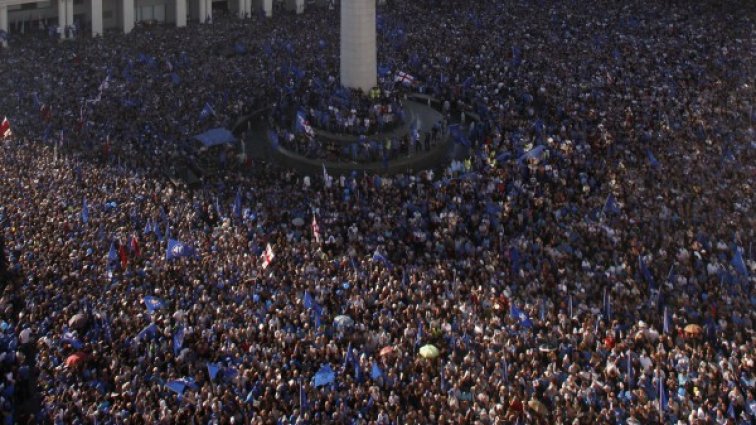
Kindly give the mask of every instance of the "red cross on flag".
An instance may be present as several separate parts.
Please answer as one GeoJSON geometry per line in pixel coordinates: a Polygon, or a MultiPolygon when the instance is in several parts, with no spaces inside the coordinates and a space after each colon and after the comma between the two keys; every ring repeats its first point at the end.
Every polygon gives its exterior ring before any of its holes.
{"type": "Polygon", "coordinates": [[[263,253],[261,257],[263,261],[262,264],[263,269],[265,270],[270,264],[275,257],[275,255],[270,244],[268,243],[266,247],[266,249],[263,253]]]}
{"type": "Polygon", "coordinates": [[[0,136],[4,138],[9,137],[13,134],[10,127],[10,123],[6,116],[0,124],[0,136]]]}

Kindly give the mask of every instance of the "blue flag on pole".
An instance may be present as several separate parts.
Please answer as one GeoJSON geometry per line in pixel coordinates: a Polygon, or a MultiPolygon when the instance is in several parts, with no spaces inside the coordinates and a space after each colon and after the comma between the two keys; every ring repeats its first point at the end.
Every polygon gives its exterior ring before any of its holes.
{"type": "Polygon", "coordinates": [[[183,326],[180,326],[176,331],[173,336],[173,345],[174,355],[178,355],[182,347],[185,334],[185,330],[183,326]]]}
{"type": "Polygon", "coordinates": [[[83,201],[82,214],[81,212],[82,221],[86,224],[88,224],[89,220],[89,212],[88,203],[86,197],[84,197],[83,201]]]}
{"type": "Polygon", "coordinates": [[[178,380],[167,381],[166,386],[167,388],[175,392],[180,395],[183,394],[184,390],[185,390],[186,386],[182,381],[178,380]]]}
{"type": "Polygon", "coordinates": [[[614,197],[612,193],[608,197],[604,207],[604,213],[607,214],[619,214],[620,210],[617,205],[614,197]]]}
{"type": "Polygon", "coordinates": [[[639,255],[638,260],[639,258],[639,269],[643,277],[652,289],[657,287],[656,286],[653,277],[650,271],[647,267],[642,257],[639,255]]]}
{"type": "Polygon", "coordinates": [[[331,368],[329,364],[324,364],[314,376],[313,379],[313,386],[318,387],[328,385],[335,381],[335,373],[331,368]]]}
{"type": "Polygon", "coordinates": [[[531,320],[526,313],[518,308],[513,304],[511,308],[511,315],[516,318],[519,322],[521,326],[528,328],[532,328],[533,324],[531,320]]]}
{"type": "Polygon", "coordinates": [[[371,260],[376,261],[383,263],[387,268],[388,269],[392,271],[393,267],[390,261],[376,249],[371,260]]]}
{"type": "Polygon", "coordinates": [[[175,258],[186,257],[193,255],[192,248],[179,241],[174,239],[169,239],[166,254],[166,260],[171,260],[175,258]]]}
{"type": "Polygon", "coordinates": [[[215,115],[215,112],[210,104],[206,102],[203,108],[200,113],[199,117],[200,121],[203,121],[210,117],[211,115],[215,115]]]}
{"type": "Polygon", "coordinates": [[[466,147],[470,147],[470,141],[461,129],[459,124],[455,124],[448,126],[449,133],[456,144],[460,144],[466,147]]]}
{"type": "Polygon", "coordinates": [[[149,314],[154,314],[155,310],[164,308],[165,306],[164,302],[160,299],[156,297],[152,296],[144,296],[144,303],[149,314]]]}
{"type": "Polygon", "coordinates": [[[242,208],[242,200],[241,193],[240,189],[237,189],[237,191],[236,195],[232,209],[232,214],[237,218],[241,216],[242,208]]]}
{"type": "Polygon", "coordinates": [[[141,331],[139,333],[137,336],[137,340],[142,340],[149,337],[150,338],[156,336],[158,331],[157,326],[153,323],[151,323],[151,324],[147,326],[141,331]]]}
{"type": "Polygon", "coordinates": [[[374,380],[378,380],[378,379],[383,377],[383,373],[381,369],[378,364],[374,361],[373,360],[371,367],[371,378],[374,380]]]}
{"type": "Polygon", "coordinates": [[[732,249],[733,253],[733,257],[731,261],[732,265],[738,273],[744,276],[748,277],[749,273],[742,255],[741,249],[738,246],[734,245],[732,249]]]}
{"type": "Polygon", "coordinates": [[[666,392],[664,382],[661,376],[657,379],[659,380],[658,389],[659,392],[658,396],[659,406],[659,411],[662,412],[666,411],[668,406],[668,401],[666,392]]]}
{"type": "Polygon", "coordinates": [[[303,306],[307,309],[311,309],[313,306],[314,301],[308,291],[304,291],[303,302],[303,306]]]}
{"type": "Polygon", "coordinates": [[[655,169],[656,169],[660,168],[660,164],[653,154],[650,149],[647,149],[647,154],[650,165],[655,169]]]}
{"type": "Polygon", "coordinates": [[[309,406],[306,393],[304,389],[303,385],[300,381],[300,392],[299,396],[300,400],[300,410],[303,412],[309,410],[309,406]]]}
{"type": "Polygon", "coordinates": [[[218,374],[221,369],[220,365],[221,364],[208,362],[207,365],[208,373],[210,377],[211,381],[212,379],[213,381],[218,374]]]}

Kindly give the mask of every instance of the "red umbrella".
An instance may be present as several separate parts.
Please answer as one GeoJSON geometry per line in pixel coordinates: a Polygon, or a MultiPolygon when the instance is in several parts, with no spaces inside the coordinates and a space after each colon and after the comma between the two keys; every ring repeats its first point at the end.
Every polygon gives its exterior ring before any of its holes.
{"type": "Polygon", "coordinates": [[[87,356],[87,354],[83,352],[78,352],[71,355],[66,359],[65,364],[67,367],[72,368],[76,367],[84,361],[86,360],[87,356]]]}
{"type": "Polygon", "coordinates": [[[394,347],[392,346],[387,346],[383,348],[382,348],[380,352],[380,354],[381,356],[388,355],[392,354],[394,351],[394,347]]]}

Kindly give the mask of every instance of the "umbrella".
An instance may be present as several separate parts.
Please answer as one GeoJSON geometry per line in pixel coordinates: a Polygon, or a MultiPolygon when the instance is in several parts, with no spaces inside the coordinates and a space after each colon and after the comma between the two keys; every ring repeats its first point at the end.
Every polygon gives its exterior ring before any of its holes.
{"type": "Polygon", "coordinates": [[[530,399],[532,400],[528,401],[528,405],[529,409],[530,409],[536,413],[541,416],[546,416],[548,415],[548,411],[544,404],[540,402],[541,401],[534,399],[530,399]]]}
{"type": "Polygon", "coordinates": [[[438,348],[433,345],[429,344],[420,348],[419,352],[422,357],[427,359],[431,359],[436,358],[439,356],[439,352],[438,348]]]}
{"type": "Polygon", "coordinates": [[[68,326],[75,329],[80,329],[84,327],[86,325],[87,321],[87,317],[84,313],[79,313],[73,316],[72,316],[68,323],[68,326]]]}
{"type": "Polygon", "coordinates": [[[334,325],[337,327],[349,327],[353,325],[354,323],[353,319],[352,319],[348,316],[344,315],[340,315],[335,317],[334,321],[334,325]]]}
{"type": "Polygon", "coordinates": [[[702,333],[702,329],[700,325],[694,324],[689,324],[685,326],[684,331],[686,335],[695,336],[701,335],[702,333]]]}
{"type": "Polygon", "coordinates": [[[300,217],[297,217],[292,220],[292,224],[297,227],[300,227],[304,225],[304,219],[300,217]]]}
{"type": "Polygon", "coordinates": [[[385,346],[380,350],[380,354],[381,356],[393,354],[394,350],[394,347],[392,346],[385,346]]]}
{"type": "Polygon", "coordinates": [[[78,366],[81,362],[85,361],[87,356],[84,352],[78,352],[71,355],[66,359],[65,364],[67,367],[72,368],[78,366]]]}

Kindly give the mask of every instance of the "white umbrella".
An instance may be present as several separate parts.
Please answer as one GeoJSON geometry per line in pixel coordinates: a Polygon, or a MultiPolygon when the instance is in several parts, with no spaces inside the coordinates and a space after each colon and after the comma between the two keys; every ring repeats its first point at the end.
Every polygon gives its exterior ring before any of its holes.
{"type": "Polygon", "coordinates": [[[334,321],[334,325],[337,327],[349,327],[353,325],[354,323],[353,319],[346,315],[340,315],[335,317],[334,321]]]}

